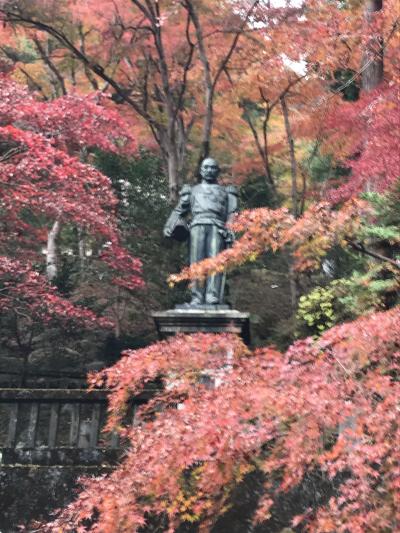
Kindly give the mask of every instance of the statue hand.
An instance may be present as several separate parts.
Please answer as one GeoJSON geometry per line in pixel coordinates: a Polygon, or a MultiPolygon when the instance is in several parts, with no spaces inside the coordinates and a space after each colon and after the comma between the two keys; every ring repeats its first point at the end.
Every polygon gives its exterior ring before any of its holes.
{"type": "Polygon", "coordinates": [[[228,246],[232,245],[235,240],[235,235],[233,231],[229,229],[226,230],[226,235],[225,239],[226,243],[228,246]]]}

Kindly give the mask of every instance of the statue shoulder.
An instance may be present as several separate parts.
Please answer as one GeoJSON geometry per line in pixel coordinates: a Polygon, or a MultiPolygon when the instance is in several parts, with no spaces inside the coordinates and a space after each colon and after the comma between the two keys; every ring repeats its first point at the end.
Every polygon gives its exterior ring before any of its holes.
{"type": "Polygon", "coordinates": [[[184,184],[181,189],[179,193],[179,194],[182,198],[182,196],[190,195],[191,193],[192,188],[191,185],[187,184],[184,184]]]}
{"type": "Polygon", "coordinates": [[[239,190],[237,186],[233,185],[227,185],[226,184],[225,189],[228,194],[233,194],[231,195],[238,196],[239,194],[239,190]]]}

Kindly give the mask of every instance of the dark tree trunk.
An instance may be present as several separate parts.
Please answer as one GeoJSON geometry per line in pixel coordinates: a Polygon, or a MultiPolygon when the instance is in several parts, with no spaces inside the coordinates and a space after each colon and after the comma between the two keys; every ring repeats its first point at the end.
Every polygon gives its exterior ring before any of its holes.
{"type": "Polygon", "coordinates": [[[297,219],[298,215],[298,201],[297,178],[297,163],[295,153],[295,149],[294,140],[289,119],[289,114],[285,96],[280,97],[282,111],[284,119],[286,133],[289,150],[291,166],[291,186],[292,206],[292,210],[293,214],[297,219]]]}
{"type": "MultiPolygon", "coordinates": [[[[368,92],[374,90],[380,83],[383,79],[383,42],[381,36],[374,33],[370,36],[363,55],[362,68],[362,89],[368,92]]],[[[368,26],[373,22],[374,14],[381,10],[383,6],[383,0],[365,0],[365,7],[364,9],[366,26],[368,31],[368,26]]]]}

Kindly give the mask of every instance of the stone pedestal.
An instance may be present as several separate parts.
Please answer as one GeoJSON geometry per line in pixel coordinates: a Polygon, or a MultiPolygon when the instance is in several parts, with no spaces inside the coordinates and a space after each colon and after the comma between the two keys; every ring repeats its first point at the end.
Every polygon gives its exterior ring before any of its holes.
{"type": "Polygon", "coordinates": [[[225,306],[203,306],[194,308],[180,308],[159,312],[152,313],[160,340],[179,333],[189,334],[198,332],[213,333],[234,333],[241,336],[246,344],[250,344],[249,314],[230,309],[225,306]]]}

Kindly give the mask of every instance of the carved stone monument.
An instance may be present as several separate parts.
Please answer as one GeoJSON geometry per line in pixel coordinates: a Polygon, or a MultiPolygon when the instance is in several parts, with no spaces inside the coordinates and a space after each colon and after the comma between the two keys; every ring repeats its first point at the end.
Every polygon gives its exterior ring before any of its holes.
{"type": "MultiPolygon", "coordinates": [[[[238,210],[238,189],[232,185],[223,186],[216,182],[221,169],[213,158],[207,158],[202,163],[200,171],[202,182],[194,186],[184,185],[180,193],[179,201],[164,226],[164,236],[181,241],[189,240],[190,264],[215,256],[233,243],[234,236],[230,229],[226,226],[238,210]]],[[[224,303],[225,273],[208,276],[205,282],[194,281],[191,286],[192,296],[190,303],[179,305],[175,309],[153,314],[160,339],[178,332],[191,333],[198,331],[213,332],[233,332],[242,336],[247,343],[250,339],[249,330],[249,315],[232,309],[224,303]]]]}

